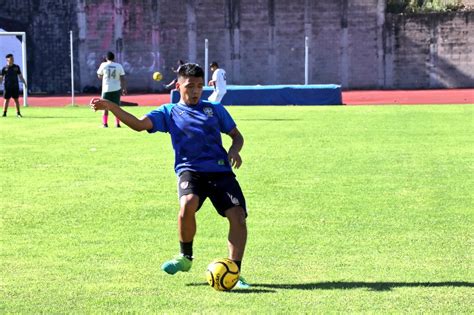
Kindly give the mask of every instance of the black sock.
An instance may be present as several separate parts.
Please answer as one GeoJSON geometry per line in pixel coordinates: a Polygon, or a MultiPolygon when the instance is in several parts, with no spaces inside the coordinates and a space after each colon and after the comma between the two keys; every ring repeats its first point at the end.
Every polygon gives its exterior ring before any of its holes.
{"type": "Polygon", "coordinates": [[[190,260],[194,259],[193,258],[193,242],[181,242],[180,240],[180,250],[181,254],[190,260]]]}
{"type": "Polygon", "coordinates": [[[238,266],[240,272],[241,268],[241,263],[243,262],[235,260],[234,260],[233,260],[235,264],[236,262],[237,267],[238,266]]]}

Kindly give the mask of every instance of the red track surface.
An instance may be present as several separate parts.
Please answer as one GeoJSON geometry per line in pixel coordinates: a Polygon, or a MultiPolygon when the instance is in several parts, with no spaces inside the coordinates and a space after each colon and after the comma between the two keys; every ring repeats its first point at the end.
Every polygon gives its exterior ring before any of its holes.
{"type": "MultiPolygon", "coordinates": [[[[170,94],[133,94],[131,95],[122,96],[120,100],[133,103],[138,103],[139,106],[157,106],[170,102],[170,94]]],[[[67,96],[28,96],[28,106],[49,107],[62,107],[71,104],[71,95],[67,96]]],[[[81,95],[79,96],[75,96],[75,103],[79,105],[88,105],[90,101],[93,97],[99,97],[99,95],[81,95]]]]}
{"type": "Polygon", "coordinates": [[[379,91],[351,91],[343,92],[343,102],[347,105],[373,105],[396,104],[404,105],[415,104],[474,104],[474,89],[444,89],[442,90],[401,90],[379,91]]]}
{"type": "MultiPolygon", "coordinates": [[[[396,104],[400,105],[417,104],[474,104],[474,89],[445,89],[443,90],[398,90],[382,91],[378,90],[368,91],[347,91],[343,92],[343,102],[347,105],[387,105],[396,104]]],[[[123,101],[137,103],[141,106],[157,106],[170,102],[170,94],[134,94],[121,97],[123,101]]],[[[28,100],[29,106],[38,106],[61,107],[71,104],[71,96],[29,96],[28,100]]],[[[75,103],[81,105],[87,105],[92,97],[97,97],[97,95],[75,96],[75,103]]]]}

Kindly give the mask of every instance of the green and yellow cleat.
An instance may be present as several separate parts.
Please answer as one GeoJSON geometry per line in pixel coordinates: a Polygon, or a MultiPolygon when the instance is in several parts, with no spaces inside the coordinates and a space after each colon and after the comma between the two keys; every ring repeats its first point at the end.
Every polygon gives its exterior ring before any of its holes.
{"type": "Polygon", "coordinates": [[[251,285],[241,276],[239,276],[239,279],[236,285],[235,284],[235,288],[240,289],[247,289],[251,287],[251,285]]]}
{"type": "Polygon", "coordinates": [[[174,258],[164,263],[161,267],[162,270],[171,275],[173,275],[179,271],[185,272],[189,271],[192,265],[192,260],[189,259],[182,255],[179,255],[174,258]]]}

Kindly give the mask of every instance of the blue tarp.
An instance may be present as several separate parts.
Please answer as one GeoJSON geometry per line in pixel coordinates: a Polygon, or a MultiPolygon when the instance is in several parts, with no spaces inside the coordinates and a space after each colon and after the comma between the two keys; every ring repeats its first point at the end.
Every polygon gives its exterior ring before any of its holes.
{"type": "MultiPolygon", "coordinates": [[[[227,92],[222,101],[222,105],[342,105],[341,85],[328,84],[326,85],[280,85],[254,86],[232,85],[227,86],[227,92]]],[[[174,90],[171,93],[171,103],[179,102],[180,96],[178,91],[174,90]]],[[[204,87],[202,99],[207,99],[212,92],[213,87],[204,87]]]]}

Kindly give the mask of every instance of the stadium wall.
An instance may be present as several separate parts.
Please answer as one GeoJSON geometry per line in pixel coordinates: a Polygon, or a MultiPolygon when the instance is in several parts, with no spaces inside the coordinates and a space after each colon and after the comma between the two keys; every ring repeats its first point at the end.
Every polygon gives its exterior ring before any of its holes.
{"type": "MultiPolygon", "coordinates": [[[[27,45],[28,78],[29,88],[31,92],[64,93],[70,90],[70,67],[69,44],[69,31],[75,29],[74,19],[76,15],[72,2],[61,0],[57,1],[9,0],[0,2],[0,28],[12,32],[26,32],[27,45]]],[[[4,56],[1,56],[2,64],[4,63],[4,56]]],[[[80,66],[76,61],[76,69],[80,66]]],[[[16,63],[22,64],[17,58],[16,63]]]]}
{"type": "Polygon", "coordinates": [[[458,13],[407,15],[387,15],[385,27],[385,88],[437,88],[454,87],[461,88],[474,87],[474,12],[462,12],[458,13]]]}
{"type": "Polygon", "coordinates": [[[79,90],[93,91],[101,85],[95,73],[107,49],[116,52],[117,61],[123,63],[128,77],[129,89],[133,91],[158,91],[163,87],[152,80],[151,75],[154,71],[162,71],[167,81],[173,78],[171,68],[180,59],[204,64],[204,39],[209,38],[209,59],[218,61],[227,72],[229,84],[298,84],[304,82],[304,36],[310,38],[310,84],[340,83],[344,89],[474,87],[474,12],[414,15],[385,15],[385,0],[336,0],[330,1],[292,0],[66,0],[20,1],[12,0],[3,3],[0,13],[0,27],[8,31],[26,31],[28,40],[29,87],[33,92],[66,93],[70,90],[69,55],[69,29],[75,33],[76,83],[79,90]]]}

